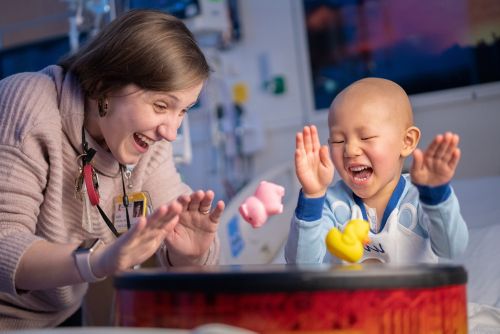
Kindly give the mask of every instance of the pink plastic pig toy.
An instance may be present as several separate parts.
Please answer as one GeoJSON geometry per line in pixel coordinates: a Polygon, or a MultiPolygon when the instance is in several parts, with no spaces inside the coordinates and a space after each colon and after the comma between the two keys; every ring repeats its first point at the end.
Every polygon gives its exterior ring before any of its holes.
{"type": "Polygon", "coordinates": [[[253,196],[248,197],[239,207],[239,211],[244,220],[251,224],[255,228],[262,226],[267,220],[269,216],[282,213],[283,207],[281,200],[285,193],[284,187],[267,181],[261,181],[253,196]]]}

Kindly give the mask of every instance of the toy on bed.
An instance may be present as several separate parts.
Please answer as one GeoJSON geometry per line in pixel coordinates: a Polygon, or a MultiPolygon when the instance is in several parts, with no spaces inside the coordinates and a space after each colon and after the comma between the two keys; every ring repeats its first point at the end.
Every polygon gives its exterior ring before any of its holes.
{"type": "Polygon", "coordinates": [[[285,188],[272,182],[261,181],[256,190],[253,196],[249,196],[239,207],[239,211],[244,220],[251,224],[255,228],[259,227],[266,223],[269,216],[279,214],[283,212],[282,198],[285,193],[285,188]]]}
{"type": "Polygon", "coordinates": [[[327,233],[326,240],[327,249],[335,256],[343,260],[354,263],[360,260],[363,255],[364,247],[370,240],[368,236],[369,230],[369,224],[367,221],[360,219],[355,219],[348,222],[342,232],[338,228],[333,228],[327,233]]]}

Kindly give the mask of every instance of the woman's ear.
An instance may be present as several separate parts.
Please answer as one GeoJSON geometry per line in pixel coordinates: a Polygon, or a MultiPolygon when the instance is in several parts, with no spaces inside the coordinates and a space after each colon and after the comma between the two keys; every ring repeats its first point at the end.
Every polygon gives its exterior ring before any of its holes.
{"type": "Polygon", "coordinates": [[[404,159],[405,158],[412,154],[419,142],[421,134],[420,129],[414,126],[410,126],[412,127],[407,128],[404,135],[403,142],[403,147],[401,151],[401,155],[404,159]]]}

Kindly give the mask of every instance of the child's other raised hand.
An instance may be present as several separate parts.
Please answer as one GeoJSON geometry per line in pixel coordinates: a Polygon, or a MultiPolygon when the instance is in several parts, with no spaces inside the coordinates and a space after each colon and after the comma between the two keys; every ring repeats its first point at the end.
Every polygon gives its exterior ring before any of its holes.
{"type": "Polygon", "coordinates": [[[419,185],[434,186],[442,185],[449,182],[453,177],[460,158],[461,153],[458,147],[459,139],[458,135],[447,131],[444,135],[440,134],[436,136],[425,152],[417,148],[413,154],[413,163],[410,171],[412,182],[419,185]]]}
{"type": "Polygon", "coordinates": [[[332,182],[334,174],[334,167],[329,155],[328,145],[321,146],[316,126],[305,126],[302,132],[297,132],[296,137],[295,164],[297,177],[302,186],[302,191],[306,197],[320,197],[324,195],[328,186],[332,182]]]}

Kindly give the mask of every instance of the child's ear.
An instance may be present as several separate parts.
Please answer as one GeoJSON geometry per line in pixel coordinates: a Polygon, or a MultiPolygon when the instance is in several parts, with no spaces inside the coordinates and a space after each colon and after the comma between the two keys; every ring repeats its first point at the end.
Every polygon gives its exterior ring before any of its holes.
{"type": "Polygon", "coordinates": [[[412,154],[419,142],[421,134],[420,129],[414,126],[410,126],[412,127],[407,128],[404,135],[403,142],[403,147],[401,151],[401,155],[404,159],[405,158],[412,154]]]}

